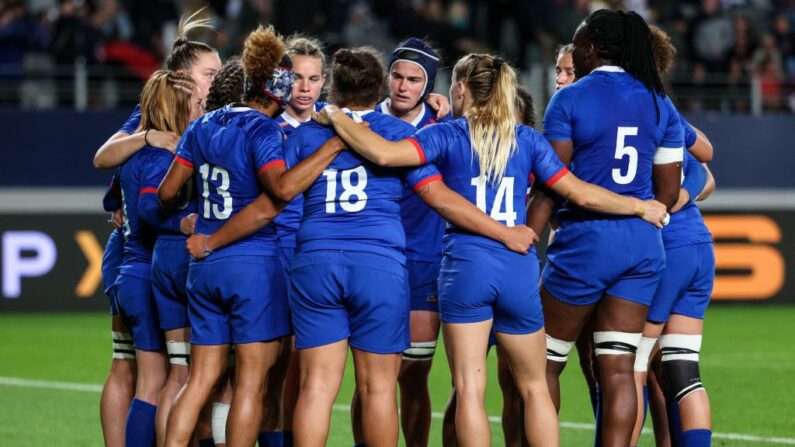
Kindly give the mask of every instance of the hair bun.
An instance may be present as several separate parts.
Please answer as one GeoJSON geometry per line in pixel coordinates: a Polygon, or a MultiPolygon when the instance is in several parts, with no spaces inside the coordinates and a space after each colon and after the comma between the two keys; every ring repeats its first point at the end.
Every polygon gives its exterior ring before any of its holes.
{"type": "Polygon", "coordinates": [[[334,57],[335,62],[341,64],[351,66],[361,66],[360,62],[351,49],[346,48],[342,48],[335,52],[334,57]]]}
{"type": "Polygon", "coordinates": [[[499,57],[495,57],[492,62],[492,67],[493,69],[498,70],[504,65],[504,61],[503,59],[499,57]]]}

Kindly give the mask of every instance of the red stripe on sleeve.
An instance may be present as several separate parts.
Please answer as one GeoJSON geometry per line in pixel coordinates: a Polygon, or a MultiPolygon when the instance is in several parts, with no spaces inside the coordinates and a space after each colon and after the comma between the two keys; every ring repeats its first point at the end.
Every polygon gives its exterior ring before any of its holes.
{"type": "Polygon", "coordinates": [[[564,176],[570,172],[567,167],[564,166],[564,167],[548,180],[545,182],[545,186],[549,188],[550,188],[558,181],[564,176]]]}
{"type": "Polygon", "coordinates": [[[417,151],[420,158],[420,165],[422,165],[426,164],[426,156],[424,151],[418,141],[417,141],[413,138],[410,137],[406,139],[413,144],[417,151]]]}
{"type": "Polygon", "coordinates": [[[193,164],[189,161],[179,156],[176,156],[175,159],[176,162],[180,164],[189,168],[193,169],[193,164]]]}
{"type": "Polygon", "coordinates": [[[157,194],[158,192],[158,188],[152,187],[145,187],[139,190],[139,195],[148,194],[157,194]]]}
{"type": "Polygon", "coordinates": [[[427,184],[428,184],[434,181],[438,181],[442,180],[442,175],[440,174],[435,174],[420,181],[413,186],[413,190],[416,192],[421,188],[427,184]]]}
{"type": "Polygon", "coordinates": [[[274,160],[262,166],[258,171],[258,175],[260,175],[266,171],[267,170],[275,166],[280,165],[286,166],[286,164],[284,160],[274,160]]]}
{"type": "Polygon", "coordinates": [[[535,179],[535,177],[533,173],[531,172],[528,179],[529,185],[532,185],[535,179]]]}

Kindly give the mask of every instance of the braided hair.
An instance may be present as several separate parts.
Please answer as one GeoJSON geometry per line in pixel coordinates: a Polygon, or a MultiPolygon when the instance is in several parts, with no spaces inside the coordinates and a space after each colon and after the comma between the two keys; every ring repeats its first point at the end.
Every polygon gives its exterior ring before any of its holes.
{"type": "Polygon", "coordinates": [[[244,71],[242,61],[239,56],[234,56],[228,59],[214,79],[211,85],[206,101],[206,111],[208,112],[222,107],[227,104],[241,101],[244,89],[244,71]]]}
{"type": "Polygon", "coordinates": [[[648,26],[642,17],[635,12],[613,11],[602,9],[593,13],[585,19],[584,23],[587,27],[587,40],[595,46],[597,57],[619,66],[638,80],[651,92],[660,95],[665,95],[665,90],[656,66],[651,46],[652,37],[648,26]]]}

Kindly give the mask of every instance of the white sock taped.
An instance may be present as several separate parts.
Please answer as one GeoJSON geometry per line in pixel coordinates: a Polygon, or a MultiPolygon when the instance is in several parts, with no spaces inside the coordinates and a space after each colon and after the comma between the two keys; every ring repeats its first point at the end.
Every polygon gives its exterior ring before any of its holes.
{"type": "Polygon", "coordinates": [[[574,344],[574,341],[566,341],[555,338],[547,334],[546,336],[547,356],[547,360],[562,363],[567,362],[568,355],[574,344]]]}
{"type": "Polygon", "coordinates": [[[190,342],[171,341],[167,341],[166,344],[170,364],[185,366],[189,366],[190,356],[190,342]]]}
{"type": "Polygon", "coordinates": [[[402,355],[402,360],[421,361],[429,361],[433,359],[438,341],[434,340],[435,341],[421,342],[412,342],[409,348],[404,351],[402,355]]]}
{"type": "Polygon", "coordinates": [[[113,351],[113,359],[128,360],[135,360],[135,350],[131,334],[127,332],[122,332],[112,331],[113,351]]]}
{"type": "Polygon", "coordinates": [[[594,336],[595,356],[606,355],[626,355],[635,354],[643,333],[631,333],[615,331],[595,331],[594,336]]]}
{"type": "Polygon", "coordinates": [[[640,343],[637,350],[634,366],[634,372],[647,372],[650,355],[657,341],[656,338],[641,337],[640,343]]]}
{"type": "Polygon", "coordinates": [[[211,424],[213,440],[215,444],[226,444],[226,426],[230,405],[230,404],[215,402],[212,407],[212,411],[211,424]]]}

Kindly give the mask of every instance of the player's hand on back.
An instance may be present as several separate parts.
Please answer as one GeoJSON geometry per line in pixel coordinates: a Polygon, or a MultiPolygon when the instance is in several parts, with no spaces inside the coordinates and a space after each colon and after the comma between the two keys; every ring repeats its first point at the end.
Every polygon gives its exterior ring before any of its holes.
{"type": "Polygon", "coordinates": [[[529,227],[525,225],[518,225],[514,227],[506,227],[506,238],[501,242],[510,250],[522,254],[527,254],[531,246],[536,243],[539,239],[538,235],[529,227]]]}
{"type": "Polygon", "coordinates": [[[187,216],[183,217],[180,221],[180,230],[183,234],[188,236],[192,235],[195,231],[195,224],[197,216],[197,213],[192,213],[187,216]]]}
{"type": "Polygon", "coordinates": [[[659,228],[661,228],[667,224],[670,216],[669,216],[665,205],[655,200],[642,201],[642,210],[638,215],[644,220],[654,225],[659,228]]]}
{"type": "Polygon", "coordinates": [[[146,139],[151,146],[166,149],[175,154],[179,136],[173,132],[153,130],[148,131],[146,139]]]}
{"type": "Polygon", "coordinates": [[[328,104],[319,112],[312,112],[312,119],[322,125],[327,126],[331,126],[331,116],[336,113],[340,111],[339,107],[332,104],[328,104]]]}
{"type": "Polygon", "coordinates": [[[194,259],[199,260],[206,258],[212,251],[207,250],[206,244],[206,240],[208,235],[200,233],[193,233],[186,241],[186,247],[190,254],[194,259]]]}
{"type": "Polygon", "coordinates": [[[448,99],[443,95],[435,93],[430,93],[426,100],[427,104],[436,112],[436,120],[441,119],[450,113],[451,108],[448,99]]]}
{"type": "Polygon", "coordinates": [[[123,219],[122,208],[115,210],[112,215],[111,220],[112,225],[117,229],[122,229],[123,223],[123,219]]]}

